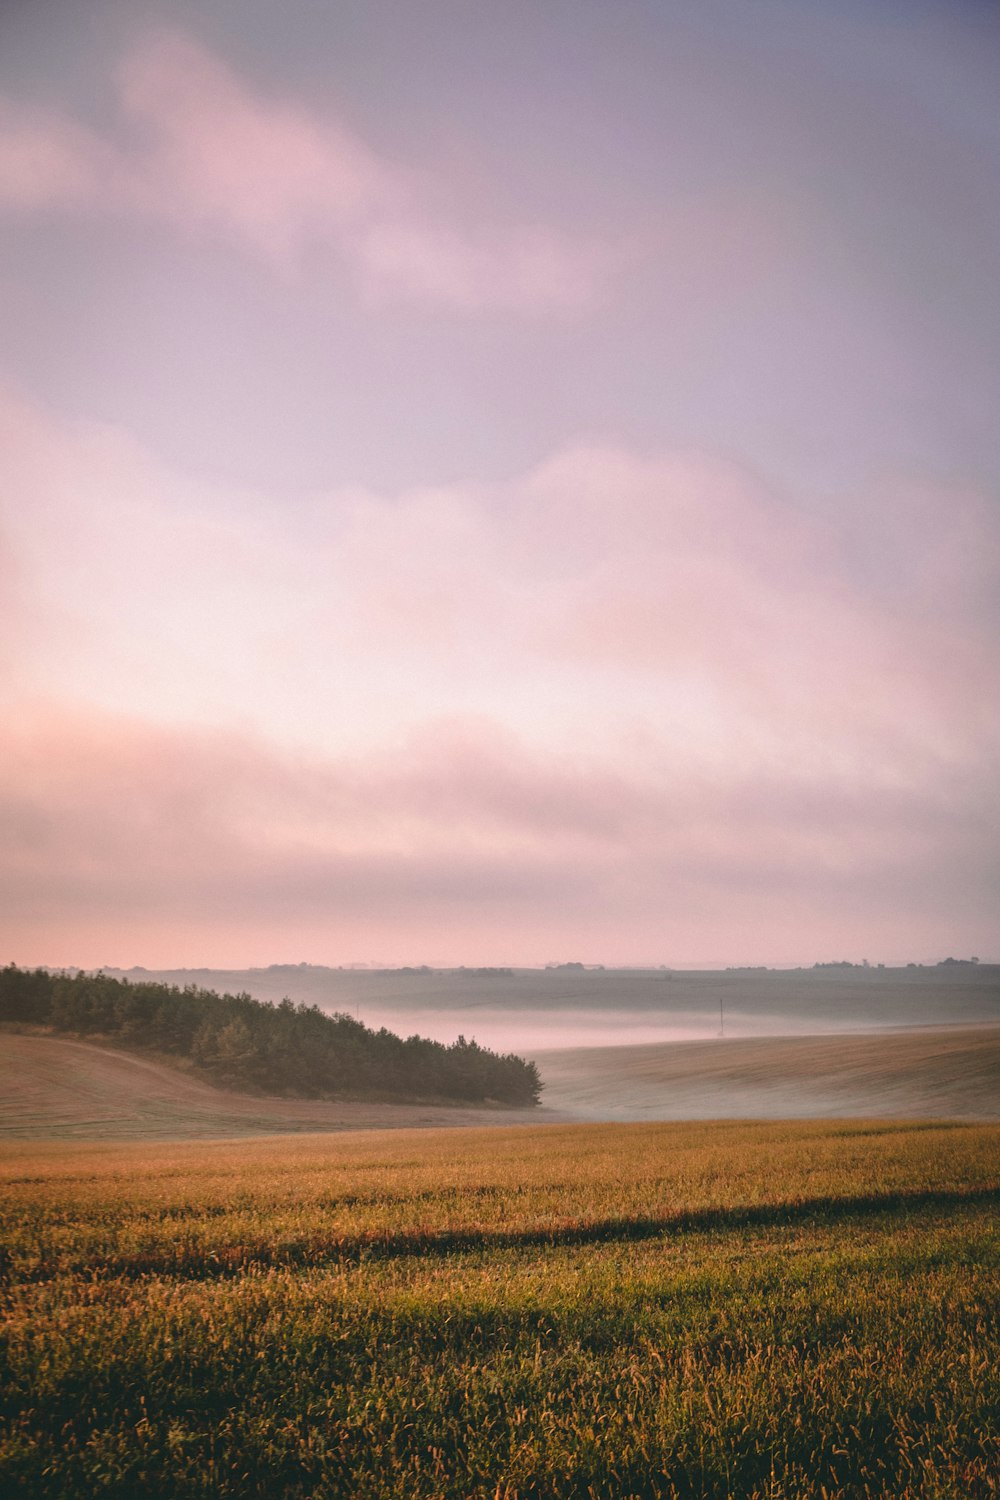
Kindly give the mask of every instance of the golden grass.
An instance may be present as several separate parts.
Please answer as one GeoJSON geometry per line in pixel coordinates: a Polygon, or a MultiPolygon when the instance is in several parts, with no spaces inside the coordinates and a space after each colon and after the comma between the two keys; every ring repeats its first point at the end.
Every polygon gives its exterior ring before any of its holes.
{"type": "Polygon", "coordinates": [[[5,1145],[0,1180],[6,1208],[0,1475],[11,1493],[52,1496],[523,1497],[609,1496],[983,1496],[996,1493],[1000,1429],[999,1248],[1000,1126],[854,1123],[623,1125],[377,1133],[206,1144],[5,1145]]]}

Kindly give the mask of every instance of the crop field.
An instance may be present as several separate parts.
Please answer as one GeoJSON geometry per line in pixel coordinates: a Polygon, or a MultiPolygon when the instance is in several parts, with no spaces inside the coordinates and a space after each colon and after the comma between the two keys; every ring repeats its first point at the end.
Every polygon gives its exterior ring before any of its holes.
{"type": "Polygon", "coordinates": [[[398,1131],[180,1144],[9,1143],[3,1148],[3,1378],[0,1488],[22,1496],[514,1497],[641,1496],[986,1496],[1000,1491],[1000,1125],[799,1121],[520,1126],[508,1129],[398,1131]]]}

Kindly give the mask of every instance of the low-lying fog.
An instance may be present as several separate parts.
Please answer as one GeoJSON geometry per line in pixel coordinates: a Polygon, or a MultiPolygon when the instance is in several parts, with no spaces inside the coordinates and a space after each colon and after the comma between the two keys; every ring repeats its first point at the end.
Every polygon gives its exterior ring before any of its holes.
{"type": "Polygon", "coordinates": [[[345,970],[292,965],[240,971],[127,971],[130,979],[152,978],[234,992],[245,991],[265,1000],[280,1001],[284,996],[334,1012],[348,1012],[373,1028],[384,1026],[403,1035],[417,1033],[452,1043],[460,1033],[488,1047],[529,1056],[552,1049],[611,1046],[731,1038],[820,1035],[957,1024],[987,1024],[1000,1021],[1000,965],[955,965],[913,969],[839,968],[781,971],[737,970],[719,971],[524,969],[493,973],[470,970],[345,970]]]}

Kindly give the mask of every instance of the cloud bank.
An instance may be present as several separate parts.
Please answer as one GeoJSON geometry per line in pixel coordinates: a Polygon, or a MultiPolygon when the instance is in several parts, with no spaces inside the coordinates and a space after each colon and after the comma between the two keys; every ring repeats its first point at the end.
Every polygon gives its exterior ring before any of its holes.
{"type": "Polygon", "coordinates": [[[818,22],[815,5],[756,7],[745,34],[696,7],[584,7],[571,47],[556,9],[535,6],[523,25],[469,14],[300,8],[297,19],[251,1],[204,19],[214,46],[110,6],[51,40],[43,22],[13,26],[0,62],[0,294],[6,336],[0,362],[0,953],[23,962],[268,963],[276,960],[778,962],[997,954],[1000,527],[997,508],[995,235],[990,235],[995,65],[971,19],[818,22]]]}
{"type": "Polygon", "coordinates": [[[998,689],[995,650],[1000,552],[996,516],[978,494],[890,483],[844,507],[840,528],[792,507],[736,465],[708,456],[577,444],[502,484],[419,488],[388,495],[357,489],[287,498],[212,489],[168,470],[118,429],[61,422],[9,391],[0,403],[7,476],[0,522],[3,609],[0,887],[11,957],[28,962],[270,962],[279,957],[333,961],[541,961],[566,956],[605,962],[797,962],[825,956],[931,959],[957,947],[987,951],[997,900],[998,689]]]}
{"type": "Polygon", "coordinates": [[[57,112],[0,100],[0,209],[12,213],[139,217],[203,241],[220,237],[293,278],[328,256],[346,268],[368,302],[414,301],[457,312],[575,313],[594,303],[619,257],[606,246],[568,238],[543,224],[487,225],[457,209],[442,215],[433,201],[442,195],[431,170],[418,173],[387,159],[331,114],[313,114],[303,106],[255,91],[197,41],[178,31],[162,30],[148,35],[123,58],[114,83],[119,125],[113,136],[100,134],[57,112]]]}

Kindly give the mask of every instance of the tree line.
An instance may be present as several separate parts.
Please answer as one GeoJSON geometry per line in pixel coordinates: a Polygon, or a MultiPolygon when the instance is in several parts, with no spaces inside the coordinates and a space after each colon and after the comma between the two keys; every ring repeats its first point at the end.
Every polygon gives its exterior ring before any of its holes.
{"type": "Polygon", "coordinates": [[[500,1055],[460,1036],[451,1046],[414,1035],[404,1039],[384,1028],[375,1031],[346,1013],[332,1014],[284,999],[278,1006],[243,993],[224,994],[194,986],[182,988],[153,981],[133,981],[100,973],[52,973],[45,969],[23,970],[12,964],[0,971],[0,1021],[25,1023],[79,1036],[109,1039],[124,1047],[151,1050],[185,1059],[222,1086],[264,1091],[291,1097],[372,1099],[398,1101],[441,1099],[466,1102],[489,1100],[511,1105],[537,1105],[542,1087],[536,1065],[513,1054],[500,1055]]]}

